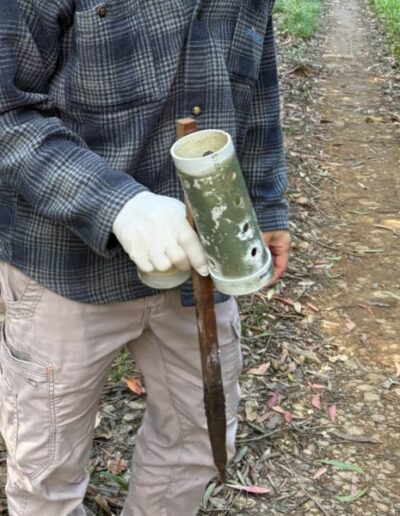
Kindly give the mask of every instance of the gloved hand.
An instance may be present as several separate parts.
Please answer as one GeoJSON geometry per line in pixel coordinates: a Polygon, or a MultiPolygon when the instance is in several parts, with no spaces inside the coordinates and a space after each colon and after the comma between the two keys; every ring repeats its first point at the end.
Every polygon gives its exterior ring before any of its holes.
{"type": "Polygon", "coordinates": [[[123,248],[140,269],[145,272],[160,271],[165,271],[174,266],[181,270],[190,270],[190,265],[202,275],[207,276],[208,270],[206,256],[197,234],[187,221],[185,205],[180,200],[147,192],[141,192],[126,203],[115,219],[112,229],[123,248]]]}

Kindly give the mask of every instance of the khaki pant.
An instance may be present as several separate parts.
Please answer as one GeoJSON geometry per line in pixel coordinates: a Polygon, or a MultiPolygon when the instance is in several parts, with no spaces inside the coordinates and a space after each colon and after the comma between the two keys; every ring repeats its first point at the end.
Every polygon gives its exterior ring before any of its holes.
{"type": "MultiPolygon", "coordinates": [[[[8,449],[8,479],[6,487],[10,516],[80,516],[86,514],[82,504],[89,478],[87,469],[95,418],[103,385],[116,354],[126,343],[144,375],[147,394],[147,409],[134,451],[129,491],[122,515],[127,516],[188,516],[196,514],[206,484],[215,474],[204,411],[201,370],[195,314],[194,308],[181,307],[179,291],[167,291],[160,295],[127,302],[104,305],[83,304],[66,299],[48,290],[6,263],[0,262],[1,293],[6,305],[6,316],[0,347],[0,428],[8,449]]],[[[229,457],[233,456],[237,406],[239,397],[238,377],[242,366],[239,342],[240,325],[235,301],[231,300],[216,306],[228,421],[227,439],[229,457]]]]}

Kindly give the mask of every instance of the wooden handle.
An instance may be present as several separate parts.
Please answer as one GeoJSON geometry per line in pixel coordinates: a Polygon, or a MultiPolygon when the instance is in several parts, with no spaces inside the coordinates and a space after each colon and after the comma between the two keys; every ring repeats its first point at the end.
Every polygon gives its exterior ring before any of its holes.
{"type": "Polygon", "coordinates": [[[197,123],[194,119],[190,118],[185,118],[181,119],[178,119],[176,123],[176,135],[177,139],[179,139],[185,136],[197,131],[198,127],[197,123]]]}

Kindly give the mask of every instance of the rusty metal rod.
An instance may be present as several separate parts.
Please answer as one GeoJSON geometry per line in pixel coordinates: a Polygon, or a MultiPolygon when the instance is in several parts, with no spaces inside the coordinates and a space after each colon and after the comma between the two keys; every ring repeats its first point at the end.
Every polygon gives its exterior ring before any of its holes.
{"type": "MultiPolygon", "coordinates": [[[[226,481],[227,454],[226,449],[226,423],[225,400],[222,377],[214,300],[214,288],[211,276],[203,277],[192,268],[192,279],[194,290],[202,367],[204,390],[204,402],[209,434],[214,462],[218,470],[222,482],[226,481]]],[[[178,139],[197,130],[197,122],[190,118],[176,120],[176,135],[178,139]]],[[[188,220],[194,228],[194,223],[188,203],[186,202],[188,220]]]]}

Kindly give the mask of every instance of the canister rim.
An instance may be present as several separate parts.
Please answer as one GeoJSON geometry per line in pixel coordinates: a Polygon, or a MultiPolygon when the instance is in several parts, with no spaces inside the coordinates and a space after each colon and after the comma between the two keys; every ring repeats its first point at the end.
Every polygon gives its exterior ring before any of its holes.
{"type": "Polygon", "coordinates": [[[178,174],[183,174],[195,177],[218,173],[220,166],[227,160],[234,156],[235,152],[232,139],[229,133],[219,129],[204,129],[190,134],[181,138],[175,142],[170,151],[173,160],[177,168],[178,174]],[[214,140],[219,136],[219,141],[214,140]]]}
{"type": "Polygon", "coordinates": [[[226,138],[226,143],[219,149],[211,154],[209,155],[220,153],[222,153],[228,148],[232,141],[231,135],[224,130],[216,129],[205,129],[188,134],[175,142],[170,151],[171,155],[174,159],[193,161],[201,159],[204,156],[188,157],[182,157],[176,153],[176,149],[182,146],[184,146],[187,141],[191,139],[195,139],[206,133],[223,134],[226,138]]]}

